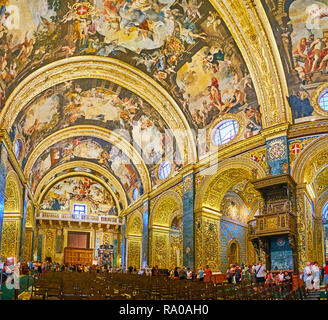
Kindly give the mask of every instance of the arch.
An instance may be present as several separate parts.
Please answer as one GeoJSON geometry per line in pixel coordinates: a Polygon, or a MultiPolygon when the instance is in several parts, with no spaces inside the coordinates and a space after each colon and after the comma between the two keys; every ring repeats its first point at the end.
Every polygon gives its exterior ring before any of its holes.
{"type": "Polygon", "coordinates": [[[96,181],[104,187],[114,199],[116,207],[118,211],[118,213],[120,213],[120,209],[118,200],[116,196],[109,186],[101,179],[100,179],[92,174],[84,172],[74,172],[66,174],[65,174],[56,178],[50,182],[40,194],[39,198],[37,199],[38,205],[40,205],[48,191],[57,183],[67,178],[72,177],[78,177],[82,176],[83,177],[87,177],[96,181]]]}
{"type": "Polygon", "coordinates": [[[183,135],[179,132],[175,135],[179,149],[186,152],[187,158],[186,162],[197,162],[197,157],[195,141],[188,123],[182,111],[172,97],[154,80],[139,70],[123,62],[113,58],[93,56],[79,56],[60,60],[49,64],[37,70],[21,81],[10,95],[0,115],[0,128],[5,128],[9,130],[18,114],[32,99],[45,90],[57,84],[74,79],[85,78],[97,78],[110,81],[130,90],[145,100],[160,113],[171,130],[183,130],[183,135]]]}
{"type": "MultiPolygon", "coordinates": [[[[99,173],[108,179],[108,183],[114,186],[119,194],[120,199],[123,205],[123,210],[127,209],[128,205],[127,197],[122,186],[118,180],[107,170],[97,164],[86,161],[74,161],[74,167],[80,167],[87,168],[95,171],[99,173]]],[[[35,194],[35,199],[38,200],[40,194],[44,187],[49,181],[53,177],[57,174],[65,170],[72,168],[71,163],[64,163],[53,169],[48,172],[40,181],[36,189],[35,194]]]]}
{"type": "Polygon", "coordinates": [[[138,210],[136,211],[127,217],[127,222],[126,233],[127,237],[132,236],[136,236],[140,237],[142,236],[143,228],[143,222],[142,215],[138,210]]]}
{"type": "Polygon", "coordinates": [[[34,164],[38,158],[42,153],[45,150],[55,143],[61,140],[78,136],[88,136],[98,138],[109,142],[119,148],[129,157],[132,162],[136,167],[140,175],[141,180],[143,184],[145,193],[150,192],[151,188],[151,184],[148,170],[145,163],[140,155],[129,142],[116,133],[107,129],[95,126],[89,125],[81,125],[77,127],[71,127],[60,130],[49,136],[40,143],[36,147],[28,158],[24,171],[25,177],[30,172],[34,164]]]}
{"type": "Polygon", "coordinates": [[[34,208],[33,203],[30,199],[27,205],[26,218],[25,228],[29,228],[34,229],[34,208]]]}
{"type": "Polygon", "coordinates": [[[257,174],[257,178],[264,178],[266,174],[263,168],[259,164],[254,161],[250,161],[249,158],[239,157],[238,158],[228,159],[224,160],[218,164],[214,171],[213,169],[211,175],[207,175],[198,188],[201,192],[196,193],[195,198],[195,210],[200,209],[204,205],[215,210],[220,211],[220,206],[223,198],[226,193],[233,184],[244,179],[253,180],[253,170],[256,170],[257,174]],[[217,187],[221,185],[220,189],[217,187]]]}
{"type": "Polygon", "coordinates": [[[228,247],[228,252],[227,250],[228,258],[228,264],[239,264],[240,262],[240,246],[239,242],[235,239],[231,239],[233,240],[230,240],[227,247],[228,247]]]}
{"type": "Polygon", "coordinates": [[[168,190],[161,195],[155,202],[150,214],[149,226],[152,227],[155,225],[170,228],[172,223],[173,219],[181,213],[183,209],[183,205],[181,196],[177,192],[170,190],[168,190]]]}
{"type": "Polygon", "coordinates": [[[298,184],[307,183],[311,183],[316,175],[325,167],[328,165],[328,151],[327,147],[328,141],[328,136],[323,136],[313,142],[308,146],[300,153],[293,166],[291,174],[294,179],[298,184]]]}
{"type": "Polygon", "coordinates": [[[22,212],[22,198],[21,185],[19,181],[19,179],[16,173],[12,170],[8,173],[6,180],[5,196],[4,213],[14,213],[18,214],[22,212]]]}

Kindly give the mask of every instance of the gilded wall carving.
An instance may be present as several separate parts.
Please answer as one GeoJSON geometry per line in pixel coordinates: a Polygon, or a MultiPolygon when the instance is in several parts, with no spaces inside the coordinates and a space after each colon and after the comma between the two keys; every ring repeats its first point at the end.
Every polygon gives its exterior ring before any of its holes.
{"type": "Polygon", "coordinates": [[[136,240],[128,239],[128,267],[131,266],[135,267],[138,269],[140,269],[141,265],[141,240],[136,240]]]}
{"type": "Polygon", "coordinates": [[[195,235],[196,251],[195,264],[196,268],[204,268],[208,264],[212,270],[219,270],[219,255],[220,245],[219,241],[220,225],[220,219],[216,220],[205,217],[198,216],[195,220],[195,228],[196,230],[195,235]]]}
{"type": "Polygon", "coordinates": [[[24,249],[23,259],[24,261],[28,261],[31,259],[32,255],[32,243],[33,231],[31,230],[26,230],[25,233],[24,246],[23,251],[24,249]]]}
{"type": "Polygon", "coordinates": [[[3,225],[2,235],[1,252],[1,257],[5,258],[6,257],[17,257],[18,255],[18,247],[20,235],[19,234],[20,228],[20,223],[18,219],[8,219],[4,218],[3,225]]]}
{"type": "Polygon", "coordinates": [[[20,195],[20,188],[16,179],[11,175],[7,178],[6,185],[5,193],[6,197],[4,209],[4,212],[19,212],[20,210],[20,200],[21,202],[20,195]]]}
{"type": "Polygon", "coordinates": [[[151,233],[151,246],[150,265],[152,266],[156,266],[156,265],[160,268],[169,268],[170,259],[168,258],[170,257],[169,252],[169,233],[167,232],[164,233],[162,232],[152,230],[150,233],[151,233]]]}
{"type": "Polygon", "coordinates": [[[44,258],[51,257],[54,262],[55,258],[56,236],[56,230],[50,229],[48,229],[45,234],[46,238],[45,245],[44,258]]]}

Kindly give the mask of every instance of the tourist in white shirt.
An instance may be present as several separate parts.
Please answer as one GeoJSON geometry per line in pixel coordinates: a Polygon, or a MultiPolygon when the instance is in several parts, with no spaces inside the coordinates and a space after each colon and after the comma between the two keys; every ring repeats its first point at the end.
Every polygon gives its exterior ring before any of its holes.
{"type": "Polygon", "coordinates": [[[262,264],[262,261],[259,261],[259,262],[255,268],[256,283],[264,283],[265,281],[265,272],[266,272],[265,268],[262,264]]]}
{"type": "Polygon", "coordinates": [[[282,269],[278,275],[278,279],[279,283],[282,283],[284,280],[284,275],[282,271],[282,269]]]}
{"type": "Polygon", "coordinates": [[[310,290],[312,290],[312,285],[313,275],[311,265],[309,261],[308,263],[307,261],[306,266],[304,269],[304,281],[306,285],[306,289],[309,291],[310,290]]]}
{"type": "Polygon", "coordinates": [[[320,289],[320,271],[318,265],[317,261],[316,263],[315,261],[313,267],[312,265],[313,279],[313,287],[315,291],[316,289],[316,291],[320,289]]]}

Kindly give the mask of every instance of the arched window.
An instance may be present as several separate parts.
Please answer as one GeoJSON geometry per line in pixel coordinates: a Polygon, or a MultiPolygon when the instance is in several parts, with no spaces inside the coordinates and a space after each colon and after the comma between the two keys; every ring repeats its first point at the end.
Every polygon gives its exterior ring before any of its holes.
{"type": "Polygon", "coordinates": [[[319,104],[322,109],[326,111],[328,111],[328,89],[326,90],[320,95],[319,100],[319,104]]]}
{"type": "Polygon", "coordinates": [[[233,119],[230,119],[222,121],[215,126],[212,132],[212,142],[217,146],[225,144],[231,141],[237,134],[239,129],[239,125],[237,121],[233,119]]]}
{"type": "Polygon", "coordinates": [[[328,223],[328,202],[327,202],[324,207],[322,213],[322,219],[324,223],[328,223]]]}
{"type": "Polygon", "coordinates": [[[159,179],[163,180],[167,178],[170,175],[172,167],[171,163],[167,161],[163,161],[160,165],[158,169],[158,175],[159,179]]]}
{"type": "Polygon", "coordinates": [[[139,194],[138,188],[134,188],[133,191],[133,199],[135,202],[138,198],[139,194]]]}

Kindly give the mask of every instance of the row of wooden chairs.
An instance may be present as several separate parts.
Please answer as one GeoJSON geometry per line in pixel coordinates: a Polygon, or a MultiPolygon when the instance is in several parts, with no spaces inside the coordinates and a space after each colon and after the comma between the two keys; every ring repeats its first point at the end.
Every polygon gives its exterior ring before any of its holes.
{"type": "Polygon", "coordinates": [[[122,274],[99,274],[73,273],[65,272],[48,272],[35,282],[32,287],[31,299],[62,300],[174,300],[278,300],[303,299],[305,294],[303,286],[294,292],[290,284],[286,283],[275,286],[265,287],[262,285],[243,282],[239,284],[231,284],[227,283],[215,284],[211,282],[206,282],[183,280],[173,280],[166,277],[148,277],[136,275],[122,274]]]}

